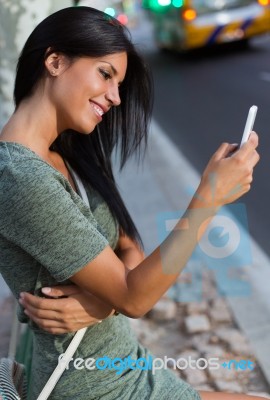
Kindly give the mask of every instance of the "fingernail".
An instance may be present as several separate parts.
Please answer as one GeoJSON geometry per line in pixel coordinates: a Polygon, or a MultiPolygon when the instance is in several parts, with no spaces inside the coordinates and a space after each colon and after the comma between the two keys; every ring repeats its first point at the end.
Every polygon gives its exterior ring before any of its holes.
{"type": "Polygon", "coordinates": [[[51,288],[49,287],[45,287],[41,289],[44,294],[50,294],[51,290],[51,288]]]}
{"type": "Polygon", "coordinates": [[[30,315],[29,314],[27,310],[24,310],[24,312],[26,315],[30,315]]]}
{"type": "Polygon", "coordinates": [[[20,304],[23,304],[23,299],[22,298],[18,298],[20,299],[18,300],[20,304]]]}
{"type": "Polygon", "coordinates": [[[20,293],[20,297],[23,301],[24,297],[25,297],[23,292],[20,293]]]}

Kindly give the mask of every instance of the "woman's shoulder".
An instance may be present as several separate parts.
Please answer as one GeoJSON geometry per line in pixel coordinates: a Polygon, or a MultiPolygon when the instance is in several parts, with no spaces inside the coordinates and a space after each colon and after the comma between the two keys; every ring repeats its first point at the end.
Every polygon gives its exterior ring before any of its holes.
{"type": "MultiPolygon", "coordinates": [[[[29,148],[17,142],[8,142],[0,141],[0,178],[8,177],[9,181],[16,180],[17,184],[21,180],[24,184],[28,181],[33,183],[36,180],[43,180],[43,184],[51,178],[64,181],[64,177],[48,163],[44,160],[36,153],[29,148]],[[42,179],[46,178],[45,181],[42,179]]],[[[6,179],[1,179],[3,185],[6,179]]]]}
{"type": "Polygon", "coordinates": [[[0,205],[0,214],[5,213],[7,208],[12,204],[21,207],[25,207],[26,203],[30,204],[37,203],[43,199],[42,207],[51,207],[56,198],[61,199],[61,203],[65,203],[72,194],[72,189],[67,180],[63,175],[31,150],[17,143],[5,142],[0,142],[0,190],[1,194],[0,205]],[[51,198],[51,202],[47,201],[51,198]]]}
{"type": "Polygon", "coordinates": [[[16,142],[0,141],[0,168],[2,169],[7,167],[11,167],[13,165],[25,163],[29,166],[31,163],[35,165],[37,161],[41,161],[43,165],[47,163],[39,157],[38,154],[33,151],[28,147],[16,142]]]}

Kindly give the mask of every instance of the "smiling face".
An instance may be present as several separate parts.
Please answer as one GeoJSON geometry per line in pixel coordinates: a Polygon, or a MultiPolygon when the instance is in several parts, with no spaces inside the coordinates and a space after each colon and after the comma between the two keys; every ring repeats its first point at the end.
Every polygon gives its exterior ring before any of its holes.
{"type": "Polygon", "coordinates": [[[121,100],[119,96],[119,86],[124,79],[127,67],[127,55],[123,52],[97,58],[83,57],[77,59],[71,62],[65,56],[54,53],[49,56],[46,61],[46,66],[49,73],[48,94],[51,103],[55,109],[58,133],[66,129],[73,129],[81,133],[89,133],[93,131],[98,123],[102,121],[102,117],[112,106],[116,106],[120,104],[121,100]]]}

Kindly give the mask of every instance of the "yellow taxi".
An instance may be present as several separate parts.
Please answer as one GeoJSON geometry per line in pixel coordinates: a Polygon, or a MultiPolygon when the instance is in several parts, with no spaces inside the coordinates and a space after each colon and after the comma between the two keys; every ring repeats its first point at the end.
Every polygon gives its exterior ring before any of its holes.
{"type": "Polygon", "coordinates": [[[208,46],[221,43],[243,40],[247,40],[252,37],[270,32],[270,0],[162,0],[144,0],[143,5],[150,10],[151,15],[154,22],[154,32],[157,44],[161,48],[182,51],[208,46]]]}

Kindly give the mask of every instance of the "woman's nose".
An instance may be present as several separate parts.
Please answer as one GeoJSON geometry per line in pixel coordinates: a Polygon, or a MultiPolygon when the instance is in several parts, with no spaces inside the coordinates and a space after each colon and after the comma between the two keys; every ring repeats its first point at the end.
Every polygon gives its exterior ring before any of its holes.
{"type": "Polygon", "coordinates": [[[118,85],[114,85],[112,86],[111,86],[106,94],[106,98],[111,104],[111,105],[115,106],[119,106],[121,103],[120,95],[119,93],[119,89],[118,85]]]}

